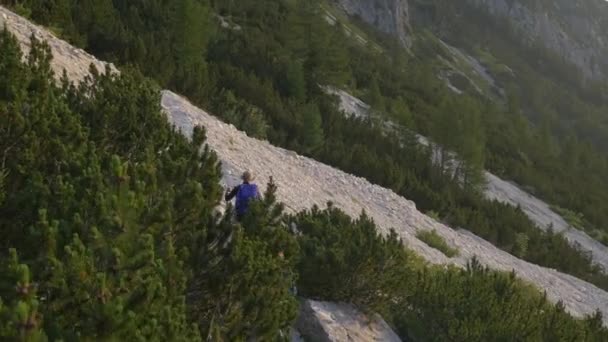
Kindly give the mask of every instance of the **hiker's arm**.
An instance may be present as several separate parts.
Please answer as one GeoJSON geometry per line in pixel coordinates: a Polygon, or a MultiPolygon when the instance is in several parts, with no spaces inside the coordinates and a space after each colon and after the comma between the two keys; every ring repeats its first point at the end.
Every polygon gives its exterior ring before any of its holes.
{"type": "Polygon", "coordinates": [[[227,202],[232,200],[236,195],[237,194],[240,187],[241,186],[236,186],[228,193],[226,193],[225,197],[225,201],[227,202]]]}

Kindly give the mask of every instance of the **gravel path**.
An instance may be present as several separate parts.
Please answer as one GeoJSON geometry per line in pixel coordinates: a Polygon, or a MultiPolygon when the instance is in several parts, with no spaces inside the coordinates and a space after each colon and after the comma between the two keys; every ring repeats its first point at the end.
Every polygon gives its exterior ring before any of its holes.
{"type": "MultiPolygon", "coordinates": [[[[576,278],[520,260],[466,231],[457,231],[439,223],[419,212],[413,203],[387,189],[371,184],[364,179],[350,175],[290,151],[275,147],[266,142],[250,138],[244,133],[193,106],[183,98],[168,91],[163,91],[162,102],[170,120],[187,135],[191,134],[193,126],[202,125],[207,128],[209,145],[215,150],[223,163],[226,182],[234,182],[238,173],[249,167],[258,177],[258,182],[264,185],[271,175],[278,185],[278,198],[286,204],[289,210],[296,211],[310,208],[314,204],[324,207],[328,201],[332,201],[350,215],[357,216],[364,210],[374,219],[384,234],[393,227],[408,246],[432,263],[464,265],[471,256],[477,255],[481,262],[495,269],[508,271],[515,270],[519,276],[546,291],[552,301],[562,300],[571,313],[578,316],[591,313],[599,308],[604,314],[605,323],[608,323],[608,293],[590,284],[576,278]],[[438,251],[429,247],[414,236],[419,229],[435,229],[451,245],[459,249],[461,255],[451,260],[438,251]]],[[[54,52],[53,68],[59,76],[64,68],[72,81],[80,81],[87,73],[91,64],[103,69],[106,64],[98,61],[92,56],[58,39],[54,35],[0,7],[0,26],[6,25],[18,38],[25,48],[29,43],[29,37],[32,33],[48,42],[54,52]]]]}

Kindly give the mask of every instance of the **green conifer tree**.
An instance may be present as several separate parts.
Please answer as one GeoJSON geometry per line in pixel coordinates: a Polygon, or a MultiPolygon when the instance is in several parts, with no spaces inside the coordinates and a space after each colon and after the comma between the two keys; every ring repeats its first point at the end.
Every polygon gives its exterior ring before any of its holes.
{"type": "Polygon", "coordinates": [[[301,140],[304,148],[308,153],[314,153],[324,144],[324,134],[322,124],[322,119],[321,114],[317,105],[313,103],[305,104],[301,109],[301,112],[303,124],[302,136],[301,140]]]}
{"type": "MultiPolygon", "coordinates": [[[[255,338],[261,340],[270,340],[278,337],[279,330],[287,330],[297,313],[297,302],[289,290],[295,281],[295,275],[292,269],[298,254],[297,244],[282,222],[282,206],[276,203],[274,183],[270,183],[261,201],[252,203],[241,225],[232,228],[229,215],[218,226],[218,258],[209,259],[209,254],[202,256],[200,270],[196,272],[194,286],[191,286],[189,298],[190,306],[205,335],[216,340],[228,341],[255,338]],[[222,233],[231,237],[221,239],[222,233]]],[[[230,207],[227,214],[232,215],[230,207]]]]}
{"type": "Polygon", "coordinates": [[[10,249],[8,260],[4,260],[0,267],[2,274],[0,278],[0,339],[15,341],[29,341],[34,342],[47,341],[47,338],[42,328],[43,324],[43,318],[40,311],[40,302],[37,296],[37,285],[34,281],[28,266],[19,262],[16,250],[10,249]]]}

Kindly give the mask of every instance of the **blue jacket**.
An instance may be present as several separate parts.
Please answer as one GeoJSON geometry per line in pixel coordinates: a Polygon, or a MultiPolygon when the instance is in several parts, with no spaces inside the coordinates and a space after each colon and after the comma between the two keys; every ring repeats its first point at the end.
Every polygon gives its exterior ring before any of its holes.
{"type": "Polygon", "coordinates": [[[243,216],[248,209],[251,198],[256,199],[260,197],[257,185],[255,184],[243,183],[236,187],[225,197],[226,201],[230,201],[232,198],[236,197],[236,203],[235,207],[237,216],[243,216]]]}

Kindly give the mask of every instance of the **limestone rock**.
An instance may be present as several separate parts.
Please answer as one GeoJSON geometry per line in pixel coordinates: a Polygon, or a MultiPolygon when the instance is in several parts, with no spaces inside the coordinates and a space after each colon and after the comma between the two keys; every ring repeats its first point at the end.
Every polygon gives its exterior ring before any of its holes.
{"type": "Polygon", "coordinates": [[[327,342],[368,341],[401,342],[400,339],[380,316],[376,315],[371,318],[360,312],[353,306],[349,304],[340,304],[307,300],[302,303],[299,316],[296,325],[299,332],[310,341],[327,342]]]}
{"type": "Polygon", "coordinates": [[[404,46],[409,47],[411,44],[410,32],[411,34],[409,6],[408,0],[335,0],[348,15],[357,16],[380,31],[389,34],[394,35],[404,46]]]}

